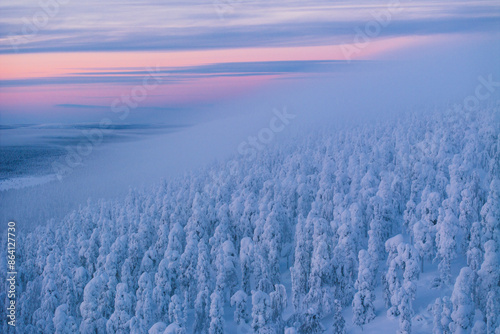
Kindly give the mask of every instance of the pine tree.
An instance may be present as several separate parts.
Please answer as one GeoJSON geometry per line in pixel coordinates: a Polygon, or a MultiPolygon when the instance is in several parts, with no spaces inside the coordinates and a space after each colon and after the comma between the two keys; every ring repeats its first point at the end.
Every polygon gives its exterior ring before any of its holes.
{"type": "Polygon", "coordinates": [[[355,295],[352,303],[353,313],[353,323],[361,327],[373,320],[375,316],[373,303],[374,299],[373,288],[373,279],[372,274],[370,271],[370,258],[365,250],[361,250],[359,253],[359,262],[358,277],[355,288],[358,290],[355,295]]]}
{"type": "Polygon", "coordinates": [[[451,298],[451,301],[453,305],[453,310],[451,317],[453,321],[450,325],[450,329],[455,333],[463,332],[467,332],[472,329],[475,311],[475,308],[473,298],[473,271],[468,267],[461,268],[461,270],[459,275],[456,280],[451,298]]]}
{"type": "Polygon", "coordinates": [[[180,276],[180,258],[182,253],[183,245],[185,237],[184,231],[179,223],[175,223],[171,229],[169,234],[167,250],[165,252],[165,257],[168,261],[168,270],[171,284],[170,285],[171,291],[175,291],[180,285],[178,281],[178,277],[180,276]]]}
{"type": "Polygon", "coordinates": [[[403,215],[403,225],[408,233],[408,234],[412,235],[413,233],[413,228],[417,221],[416,214],[416,204],[413,199],[409,199],[406,205],[406,208],[403,215]]]}
{"type": "Polygon", "coordinates": [[[298,312],[302,311],[303,305],[303,299],[309,288],[308,283],[308,278],[311,268],[312,240],[312,233],[311,228],[312,224],[301,216],[299,216],[296,226],[296,231],[295,260],[294,265],[291,269],[292,291],[292,301],[295,311],[298,312]]]}
{"type": "Polygon", "coordinates": [[[149,329],[155,322],[157,317],[156,311],[157,313],[156,305],[153,298],[153,281],[152,274],[148,273],[144,273],[139,277],[138,288],[136,294],[136,299],[137,301],[135,311],[135,316],[131,320],[130,328],[132,333],[143,333],[149,329]]]}
{"type": "Polygon", "coordinates": [[[98,310],[99,301],[105,287],[105,281],[103,276],[100,275],[95,277],[86,285],[84,290],[83,301],[80,306],[80,311],[82,316],[82,320],[79,329],[80,333],[105,333],[106,329],[106,319],[102,317],[98,310]]]}
{"type": "Polygon", "coordinates": [[[484,254],[484,260],[478,273],[477,296],[478,296],[479,306],[482,311],[485,311],[486,307],[487,299],[487,295],[494,287],[498,286],[498,282],[500,281],[500,261],[497,248],[496,242],[493,240],[489,240],[484,246],[485,253],[484,254]]]}
{"type": "Polygon", "coordinates": [[[500,326],[500,321],[499,317],[500,311],[500,296],[499,287],[495,285],[492,290],[488,292],[486,302],[486,323],[487,333],[497,333],[500,326]]]}
{"type": "Polygon", "coordinates": [[[499,238],[500,236],[500,229],[499,225],[500,217],[500,181],[497,177],[491,181],[490,188],[487,201],[481,209],[481,221],[483,232],[483,243],[485,243],[489,240],[493,239],[496,243],[500,242],[499,238]]]}
{"type": "Polygon", "coordinates": [[[278,332],[282,332],[284,327],[283,318],[283,313],[287,305],[287,295],[285,286],[281,284],[275,284],[275,290],[269,294],[271,306],[271,319],[272,323],[276,326],[278,332]]]}
{"type": "Polygon", "coordinates": [[[221,246],[218,252],[216,257],[215,264],[217,270],[216,283],[216,288],[221,294],[223,300],[230,299],[226,297],[226,293],[232,294],[232,293],[236,288],[238,282],[237,277],[237,269],[239,266],[236,255],[236,251],[231,241],[227,239],[221,246]]]}
{"type": "MultiPolygon", "coordinates": [[[[354,285],[356,277],[356,272],[358,265],[357,261],[355,241],[356,237],[352,232],[351,226],[349,223],[350,217],[345,217],[344,215],[346,221],[337,229],[338,241],[333,251],[333,259],[336,269],[336,276],[335,278],[338,283],[338,287],[343,295],[342,301],[343,305],[348,305],[352,299],[354,292],[354,285]]],[[[345,212],[348,213],[347,209],[345,212]]]]}
{"type": "Polygon", "coordinates": [[[487,331],[486,324],[481,320],[477,320],[475,323],[471,333],[474,334],[482,334],[487,333],[487,331]]]}
{"type": "Polygon", "coordinates": [[[428,260],[433,258],[435,254],[436,249],[435,242],[435,226],[431,223],[425,220],[421,220],[416,223],[413,228],[413,232],[414,246],[418,252],[420,256],[421,268],[421,272],[424,273],[424,260],[428,260]]]}
{"type": "Polygon", "coordinates": [[[133,304],[134,298],[132,294],[128,292],[128,286],[124,283],[119,283],[116,288],[114,312],[109,319],[106,324],[106,330],[107,334],[117,333],[118,334],[124,334],[130,332],[129,321],[131,319],[133,310],[133,304]]]}
{"type": "Polygon", "coordinates": [[[400,314],[399,319],[399,327],[398,334],[411,334],[412,323],[413,309],[411,303],[411,295],[404,287],[401,291],[400,302],[398,306],[399,314],[400,314]]]}
{"type": "Polygon", "coordinates": [[[78,328],[74,317],[69,315],[69,308],[67,304],[63,304],[58,306],[55,312],[53,321],[55,329],[55,334],[71,334],[77,332],[78,328]]]}
{"type": "Polygon", "coordinates": [[[167,328],[167,325],[163,322],[157,322],[148,330],[148,334],[163,334],[167,328]]]}
{"type": "Polygon", "coordinates": [[[208,334],[224,334],[224,308],[223,310],[224,303],[221,294],[217,289],[211,295],[210,318],[210,324],[208,334]]]}
{"type": "Polygon", "coordinates": [[[304,316],[303,321],[300,326],[298,332],[301,334],[317,334],[322,333],[326,330],[325,329],[321,323],[316,311],[314,310],[309,310],[305,312],[304,316]]]}
{"type": "Polygon", "coordinates": [[[53,319],[55,311],[59,304],[60,297],[56,282],[57,282],[56,269],[56,257],[54,253],[52,253],[47,256],[43,270],[42,276],[41,295],[42,295],[40,308],[35,311],[33,318],[39,331],[44,332],[54,332],[54,324],[53,319]]]}
{"type": "Polygon", "coordinates": [[[185,327],[186,320],[186,316],[185,311],[183,308],[183,301],[181,297],[180,298],[178,294],[174,294],[171,298],[168,311],[169,322],[171,323],[175,323],[178,327],[183,328],[185,327]]]}
{"type": "Polygon", "coordinates": [[[443,334],[444,330],[441,320],[443,310],[443,306],[441,298],[437,298],[432,306],[433,324],[433,334],[443,334]]]}
{"type": "Polygon", "coordinates": [[[312,206],[313,207],[308,217],[314,224],[313,241],[313,251],[311,259],[311,272],[309,276],[309,290],[304,301],[306,302],[308,308],[314,310],[320,319],[326,314],[330,313],[332,308],[330,287],[334,281],[334,276],[332,264],[332,248],[328,241],[328,239],[331,234],[331,229],[328,223],[323,218],[319,218],[317,214],[320,210],[315,201],[312,206]]]}
{"type": "Polygon", "coordinates": [[[342,314],[342,306],[339,300],[335,298],[334,303],[334,310],[335,308],[333,319],[332,328],[332,332],[338,334],[344,334],[346,333],[345,326],[345,320],[342,314]]]}
{"type": "Polygon", "coordinates": [[[281,256],[282,244],[282,233],[285,225],[286,217],[280,202],[282,198],[277,198],[273,206],[271,211],[267,217],[264,227],[262,238],[263,243],[260,245],[265,253],[267,253],[266,260],[269,274],[269,278],[273,284],[275,283],[279,283],[280,279],[279,266],[279,261],[281,256]]]}
{"type": "Polygon", "coordinates": [[[451,315],[453,308],[452,304],[450,300],[447,296],[446,296],[442,298],[442,304],[441,321],[441,325],[443,329],[443,334],[451,334],[450,327],[451,321],[452,323],[451,315]]]}
{"type": "Polygon", "coordinates": [[[203,333],[209,328],[210,322],[210,306],[209,291],[207,285],[203,289],[198,292],[194,307],[195,309],[195,316],[193,328],[193,333],[203,333]]]}
{"type": "Polygon", "coordinates": [[[383,214],[384,206],[383,200],[377,196],[370,199],[370,204],[373,209],[373,218],[370,223],[370,229],[368,232],[369,239],[368,240],[368,251],[372,259],[372,265],[374,273],[376,273],[378,269],[379,261],[385,257],[384,250],[384,240],[386,240],[389,234],[388,227],[384,225],[386,225],[383,214]]]}
{"type": "MultiPolygon", "coordinates": [[[[181,273],[179,277],[182,290],[188,293],[188,303],[191,304],[196,296],[196,284],[193,284],[196,280],[198,257],[198,240],[195,231],[188,231],[186,239],[186,245],[185,249],[180,258],[180,273],[181,273]]],[[[186,225],[186,229],[187,227],[190,225],[186,225]]]]}
{"type": "Polygon", "coordinates": [[[349,208],[350,217],[351,221],[351,225],[354,231],[354,235],[359,237],[357,237],[358,244],[356,242],[356,252],[358,252],[361,246],[359,243],[363,238],[367,236],[367,224],[365,224],[360,206],[358,203],[352,203],[349,208]]]}
{"type": "Polygon", "coordinates": [[[475,209],[475,202],[477,201],[473,196],[472,192],[468,189],[464,189],[461,193],[462,200],[459,207],[459,224],[461,241],[460,246],[462,250],[466,250],[470,241],[471,236],[469,232],[471,228],[472,224],[478,220],[478,215],[475,209]]]}
{"type": "Polygon", "coordinates": [[[391,306],[387,311],[387,317],[393,318],[399,316],[399,310],[398,306],[401,301],[401,283],[398,277],[397,266],[397,262],[394,260],[392,260],[387,271],[386,276],[385,274],[388,287],[388,293],[391,306]]]}
{"type": "Polygon", "coordinates": [[[479,221],[472,224],[470,232],[470,240],[468,245],[468,249],[466,253],[467,257],[467,264],[473,271],[477,272],[479,270],[482,260],[483,254],[481,248],[481,227],[479,221]]]}
{"type": "Polygon", "coordinates": [[[252,238],[246,237],[241,240],[240,255],[240,261],[242,277],[241,279],[242,283],[242,288],[245,293],[249,294],[251,290],[250,282],[252,271],[253,257],[254,249],[252,238]]]}
{"type": "Polygon", "coordinates": [[[172,290],[171,285],[172,277],[171,279],[169,268],[169,260],[165,257],[159,262],[158,270],[155,275],[155,286],[153,290],[153,299],[157,306],[158,313],[162,321],[167,321],[168,307],[170,300],[170,295],[172,290]]]}
{"type": "Polygon", "coordinates": [[[401,243],[398,248],[398,255],[399,259],[402,263],[403,271],[403,284],[405,288],[409,294],[411,300],[415,299],[416,286],[415,282],[419,279],[419,260],[417,254],[417,252],[414,247],[406,243],[401,243]]]}
{"type": "Polygon", "coordinates": [[[357,325],[362,328],[362,326],[368,323],[375,318],[373,303],[374,298],[373,293],[367,289],[363,289],[358,291],[355,295],[352,303],[353,311],[353,324],[357,325]]]}
{"type": "Polygon", "coordinates": [[[231,298],[231,307],[235,307],[234,316],[234,320],[238,326],[242,323],[245,323],[246,321],[247,316],[246,307],[248,296],[243,290],[238,290],[231,298]]]}
{"type": "Polygon", "coordinates": [[[446,200],[443,201],[444,209],[444,215],[438,222],[438,230],[436,236],[436,242],[438,251],[437,255],[440,260],[438,267],[440,274],[441,283],[446,284],[451,284],[451,262],[456,256],[456,252],[458,244],[457,241],[457,232],[458,220],[450,206],[450,202],[446,200]]]}
{"type": "Polygon", "coordinates": [[[268,330],[271,325],[271,302],[270,298],[268,294],[262,291],[254,290],[252,293],[252,328],[255,333],[264,333],[268,330]]]}

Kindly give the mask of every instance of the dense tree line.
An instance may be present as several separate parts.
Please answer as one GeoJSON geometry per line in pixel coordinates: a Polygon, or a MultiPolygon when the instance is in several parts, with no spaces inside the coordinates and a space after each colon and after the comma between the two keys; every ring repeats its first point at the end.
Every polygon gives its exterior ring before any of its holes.
{"type": "MultiPolygon", "coordinates": [[[[152,191],[131,191],[124,201],[101,201],[87,204],[59,221],[52,221],[18,237],[19,288],[17,333],[227,333],[225,308],[232,307],[235,326],[251,328],[255,333],[292,333],[345,332],[344,308],[352,308],[353,323],[361,328],[375,318],[375,288],[382,288],[388,317],[399,319],[399,333],[411,333],[414,310],[412,304],[418,294],[416,282],[432,261],[439,264],[434,287],[452,286],[452,293],[431,303],[434,333],[498,333],[500,325],[500,265],[499,261],[500,201],[500,133],[494,110],[471,112],[457,110],[441,113],[406,116],[394,121],[320,132],[294,139],[265,151],[252,161],[237,158],[161,184],[152,191]],[[467,263],[456,276],[452,269],[461,258],[467,263]],[[333,317],[333,327],[325,329],[324,317],[333,317]],[[282,280],[289,270],[292,285],[282,280]]],[[[2,317],[0,324],[5,334],[12,330],[2,317]]],[[[3,284],[0,298],[7,300],[3,284]]],[[[0,275],[5,283],[5,270],[0,275]]]]}

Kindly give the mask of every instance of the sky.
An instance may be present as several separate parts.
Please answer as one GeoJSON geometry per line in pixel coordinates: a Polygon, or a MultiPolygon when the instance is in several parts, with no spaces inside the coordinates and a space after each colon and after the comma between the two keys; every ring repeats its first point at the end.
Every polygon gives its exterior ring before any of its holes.
{"type": "Polygon", "coordinates": [[[461,44],[463,52],[475,52],[479,55],[490,50],[499,51],[500,2],[496,1],[288,1],[217,0],[195,1],[133,1],[15,0],[5,0],[0,3],[0,118],[1,124],[97,122],[104,117],[113,117],[114,121],[126,123],[160,122],[169,124],[190,123],[203,118],[201,114],[221,102],[247,98],[253,94],[276,90],[283,85],[320,82],[326,78],[344,77],[353,71],[364,71],[371,63],[400,62],[432,50],[448,47],[450,51],[442,57],[456,58],[455,47],[461,44]]]}

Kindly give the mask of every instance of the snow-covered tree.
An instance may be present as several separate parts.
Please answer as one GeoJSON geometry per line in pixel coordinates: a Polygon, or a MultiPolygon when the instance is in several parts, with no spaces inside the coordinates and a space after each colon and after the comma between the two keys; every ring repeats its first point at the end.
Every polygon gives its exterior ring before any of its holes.
{"type": "Polygon", "coordinates": [[[295,261],[294,265],[291,269],[292,291],[292,301],[296,312],[302,311],[302,302],[304,297],[308,290],[308,277],[310,273],[310,266],[312,250],[312,225],[301,216],[299,216],[295,235],[296,239],[295,254],[295,261]]]}
{"type": "Polygon", "coordinates": [[[106,330],[107,334],[115,333],[120,334],[130,333],[130,319],[132,318],[134,297],[128,290],[128,286],[124,283],[119,283],[116,288],[114,311],[110,318],[106,324],[106,330]]]}
{"type": "Polygon", "coordinates": [[[433,329],[432,333],[435,334],[443,334],[444,330],[441,320],[443,309],[442,300],[441,298],[437,298],[432,306],[433,324],[433,329]]]}
{"type": "Polygon", "coordinates": [[[285,226],[286,216],[281,203],[281,198],[278,197],[273,206],[271,211],[267,217],[264,227],[262,237],[262,243],[259,245],[266,254],[266,261],[268,266],[267,270],[269,273],[269,278],[272,283],[279,283],[280,279],[279,274],[279,262],[283,245],[283,241],[282,234],[285,226]]]}
{"type": "Polygon", "coordinates": [[[307,219],[313,222],[314,229],[313,236],[313,251],[311,259],[311,272],[309,276],[309,290],[304,300],[309,309],[316,311],[319,318],[332,311],[332,299],[331,286],[334,281],[334,275],[332,263],[333,251],[332,246],[329,242],[329,237],[331,234],[331,227],[324,219],[317,216],[320,210],[316,202],[314,202],[310,213],[307,219]]]}
{"type": "Polygon", "coordinates": [[[93,278],[85,287],[84,292],[83,301],[80,307],[80,311],[82,316],[82,321],[79,328],[81,333],[105,333],[106,329],[106,320],[99,311],[99,301],[105,288],[105,282],[104,277],[100,275],[93,278]]]}
{"type": "Polygon", "coordinates": [[[459,276],[457,277],[451,297],[451,301],[453,305],[453,312],[450,314],[453,321],[449,326],[453,333],[466,333],[472,330],[475,311],[475,308],[473,296],[473,289],[474,283],[472,270],[468,267],[463,267],[460,272],[459,276]]]}
{"type": "Polygon", "coordinates": [[[433,258],[435,254],[435,234],[436,236],[435,226],[431,223],[425,220],[421,220],[414,224],[413,231],[414,241],[414,245],[420,256],[421,268],[421,272],[424,272],[424,260],[433,258]]]}
{"type": "MultiPolygon", "coordinates": [[[[17,331],[21,333],[119,333],[180,334],[190,331],[200,333],[224,331],[223,310],[231,300],[238,329],[246,330],[249,325],[258,333],[318,333],[324,331],[325,316],[333,316],[332,331],[342,333],[342,308],[352,304],[354,324],[363,326],[374,318],[374,294],[380,283],[390,316],[398,317],[400,333],[410,333],[414,303],[421,306],[430,294],[442,294],[433,309],[434,333],[471,332],[476,334],[500,331],[498,316],[500,181],[500,138],[492,109],[464,112],[458,107],[441,114],[414,115],[382,124],[368,124],[353,128],[319,131],[261,151],[250,161],[237,157],[229,163],[215,163],[203,169],[163,182],[147,191],[131,190],[124,200],[91,201],[64,217],[51,220],[18,234],[18,286],[17,331]],[[425,297],[416,291],[420,265],[433,259],[439,261],[440,283],[456,281],[452,294],[444,284],[441,290],[430,290],[425,297]],[[284,322],[286,291],[289,287],[294,313],[284,322]],[[458,264],[467,259],[467,267],[455,278],[454,258],[458,264]],[[252,316],[247,301],[252,290],[252,316]],[[289,275],[283,270],[293,260],[289,275]]],[[[5,318],[0,320],[0,332],[10,331],[5,318]]],[[[0,287],[0,299],[7,296],[6,285],[0,287]]],[[[7,257],[4,248],[0,261],[5,266],[7,257]]],[[[6,272],[0,272],[0,279],[7,280],[6,272]]]]}
{"type": "Polygon", "coordinates": [[[275,290],[269,294],[271,306],[271,320],[276,326],[278,332],[281,332],[283,329],[283,313],[287,305],[287,295],[285,286],[281,284],[275,284],[275,290]]]}
{"type": "Polygon", "coordinates": [[[315,310],[307,310],[303,316],[303,320],[299,328],[298,333],[303,334],[316,334],[323,333],[325,330],[324,326],[321,324],[320,319],[315,310]]]}
{"type": "Polygon", "coordinates": [[[271,302],[270,298],[268,294],[262,291],[254,290],[252,293],[252,328],[255,333],[268,333],[271,329],[272,326],[271,321],[271,302]]]}
{"type": "Polygon", "coordinates": [[[167,328],[167,325],[163,322],[157,322],[149,329],[148,334],[163,334],[167,328]]]}
{"type": "Polygon", "coordinates": [[[458,229],[458,220],[450,206],[450,202],[446,200],[443,201],[444,209],[444,214],[438,222],[438,228],[436,236],[437,252],[437,256],[440,261],[438,266],[440,274],[441,283],[447,284],[451,284],[451,262],[456,256],[456,252],[458,245],[457,237],[458,229]]]}
{"type": "Polygon", "coordinates": [[[139,277],[138,288],[136,294],[136,299],[135,316],[131,320],[130,325],[131,333],[142,333],[146,331],[154,324],[157,317],[157,307],[153,297],[153,275],[149,273],[144,273],[139,277]]]}
{"type": "Polygon", "coordinates": [[[493,240],[489,240],[484,246],[485,253],[484,254],[484,260],[479,271],[476,273],[478,274],[477,293],[479,304],[480,309],[484,311],[486,307],[488,293],[495,287],[498,286],[498,282],[500,281],[500,261],[496,242],[493,240]]]}
{"type": "Polygon", "coordinates": [[[238,290],[231,298],[231,307],[235,307],[234,316],[234,321],[235,321],[238,326],[242,323],[246,322],[247,314],[246,308],[248,297],[248,295],[242,290],[238,290]]]}
{"type": "Polygon", "coordinates": [[[198,292],[194,307],[195,309],[195,316],[193,328],[193,333],[204,333],[210,324],[210,301],[209,290],[207,286],[205,286],[204,289],[198,292]]]}
{"type": "Polygon", "coordinates": [[[342,299],[343,305],[348,305],[351,300],[354,293],[354,285],[356,277],[356,271],[358,266],[356,254],[356,236],[352,231],[351,225],[349,223],[350,218],[347,210],[345,210],[346,216],[343,215],[345,222],[337,229],[338,241],[333,251],[333,263],[335,263],[337,287],[341,290],[343,295],[342,299]]]}
{"type": "Polygon", "coordinates": [[[441,321],[441,325],[443,329],[443,334],[451,334],[450,327],[451,321],[452,323],[451,314],[453,310],[453,306],[450,300],[446,295],[442,299],[442,304],[441,321]]]}
{"type": "Polygon", "coordinates": [[[398,306],[399,316],[399,325],[398,334],[411,334],[412,324],[411,320],[413,315],[413,309],[411,303],[411,295],[404,287],[401,291],[400,302],[398,306]]]}
{"type": "Polygon", "coordinates": [[[412,301],[415,297],[416,287],[415,282],[418,278],[419,272],[419,263],[417,253],[414,247],[404,242],[402,235],[398,235],[386,241],[386,250],[388,253],[388,262],[389,267],[385,276],[384,285],[385,283],[384,292],[387,296],[386,299],[390,301],[391,307],[387,310],[388,317],[393,317],[400,316],[400,333],[411,333],[411,318],[413,314],[412,301]],[[403,279],[401,282],[401,276],[403,279]]]}
{"type": "Polygon", "coordinates": [[[210,300],[211,298],[210,313],[210,323],[208,331],[209,334],[224,334],[224,309],[223,307],[224,303],[221,294],[217,289],[211,295],[210,300]]]}
{"type": "Polygon", "coordinates": [[[399,305],[401,301],[401,295],[402,289],[400,280],[398,276],[397,263],[395,260],[392,260],[385,276],[386,278],[388,294],[391,307],[388,309],[387,313],[388,317],[397,317],[399,314],[398,304],[399,305]]]}
{"type": "Polygon", "coordinates": [[[178,277],[180,276],[180,260],[182,252],[184,241],[185,235],[181,225],[179,223],[175,223],[171,229],[169,234],[167,250],[165,252],[165,257],[168,261],[168,270],[171,284],[170,285],[171,291],[175,291],[179,285],[178,277]]]}
{"type": "Polygon", "coordinates": [[[253,242],[251,238],[247,237],[241,239],[240,256],[240,263],[242,276],[241,281],[243,291],[247,294],[249,294],[251,290],[251,286],[250,281],[252,272],[253,264],[253,242]]]}
{"type": "Polygon", "coordinates": [[[353,311],[353,323],[361,327],[369,322],[375,318],[373,302],[374,297],[372,292],[367,289],[363,289],[358,291],[355,295],[352,303],[353,311]]]}
{"type": "Polygon", "coordinates": [[[495,240],[496,243],[500,242],[500,229],[499,225],[500,217],[500,181],[498,178],[494,178],[491,182],[487,201],[481,209],[481,220],[483,232],[483,243],[484,243],[491,239],[495,240]]]}
{"type": "Polygon", "coordinates": [[[487,333],[486,325],[484,321],[480,320],[477,320],[475,323],[473,328],[471,334],[482,334],[487,333]]]}
{"type": "Polygon", "coordinates": [[[215,264],[217,270],[216,283],[216,289],[220,291],[225,302],[227,292],[230,295],[235,291],[238,283],[237,269],[239,268],[239,264],[237,260],[236,251],[233,244],[230,240],[226,240],[221,246],[217,254],[215,264]]]}
{"type": "Polygon", "coordinates": [[[170,300],[170,296],[172,289],[171,287],[172,277],[170,276],[169,263],[168,259],[165,257],[159,262],[158,270],[155,275],[155,286],[153,290],[153,299],[157,307],[158,314],[162,320],[167,321],[168,307],[170,300]]]}
{"type": "Polygon", "coordinates": [[[500,311],[500,290],[499,286],[494,286],[492,290],[488,292],[486,302],[486,325],[487,333],[497,333],[500,326],[500,315],[499,317],[500,311]]]}
{"type": "Polygon", "coordinates": [[[410,235],[413,234],[413,228],[417,221],[416,212],[416,204],[413,199],[410,199],[406,204],[406,208],[403,215],[403,221],[404,221],[403,225],[406,230],[410,235]]]}
{"type": "Polygon", "coordinates": [[[169,322],[172,323],[176,323],[178,327],[184,328],[185,326],[186,320],[186,316],[185,311],[183,307],[183,301],[181,297],[180,298],[178,294],[174,294],[171,298],[168,311],[169,322]]]}
{"type": "Polygon", "coordinates": [[[194,333],[202,333],[209,327],[210,298],[210,294],[209,292],[212,285],[211,278],[211,268],[208,247],[204,239],[201,239],[198,245],[197,281],[197,290],[198,292],[194,304],[195,312],[194,333]]]}
{"type": "Polygon", "coordinates": [[[479,270],[482,262],[483,253],[481,249],[481,227],[479,221],[472,224],[470,232],[470,238],[467,251],[466,253],[468,266],[474,271],[479,270]]]}
{"type": "Polygon", "coordinates": [[[361,250],[359,253],[359,261],[358,278],[356,282],[356,289],[358,290],[355,294],[352,302],[353,314],[353,323],[361,327],[375,318],[373,302],[375,298],[373,291],[373,278],[369,268],[371,259],[365,250],[361,250]]]}
{"type": "Polygon", "coordinates": [[[389,227],[385,219],[384,214],[384,200],[377,196],[371,199],[370,204],[372,208],[373,212],[373,217],[370,223],[370,229],[368,232],[369,239],[368,240],[368,252],[372,259],[372,264],[375,274],[378,269],[379,261],[385,257],[384,250],[384,242],[387,238],[389,234],[389,227]]]}
{"type": "Polygon", "coordinates": [[[461,193],[462,200],[459,207],[459,217],[458,215],[459,223],[460,235],[461,241],[460,246],[462,250],[466,250],[468,246],[470,239],[470,234],[469,232],[473,223],[478,221],[478,214],[476,210],[476,206],[477,199],[475,199],[472,193],[469,189],[464,189],[461,193]]]}
{"type": "Polygon", "coordinates": [[[58,307],[60,298],[57,286],[56,265],[56,254],[52,253],[47,256],[42,274],[41,294],[42,296],[40,306],[33,315],[33,317],[36,322],[36,326],[40,332],[54,332],[54,326],[53,319],[56,308],[58,307]]]}
{"type": "Polygon", "coordinates": [[[345,326],[345,320],[342,314],[342,306],[339,300],[335,298],[334,303],[334,313],[332,327],[332,331],[333,333],[344,334],[346,333],[345,326]]]}
{"type": "Polygon", "coordinates": [[[63,304],[58,306],[55,312],[53,321],[55,329],[55,334],[71,334],[77,332],[78,328],[75,320],[73,316],[69,315],[69,308],[67,304],[63,304]]]}

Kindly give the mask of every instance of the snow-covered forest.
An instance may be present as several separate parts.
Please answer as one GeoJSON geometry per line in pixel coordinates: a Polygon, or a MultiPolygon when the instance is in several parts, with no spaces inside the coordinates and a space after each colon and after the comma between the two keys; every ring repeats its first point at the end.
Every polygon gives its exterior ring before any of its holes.
{"type": "MultiPolygon", "coordinates": [[[[30,231],[19,232],[17,256],[19,287],[16,333],[169,333],[340,333],[414,333],[500,333],[500,179],[500,130],[497,108],[486,108],[476,112],[459,110],[408,115],[375,124],[352,125],[341,130],[324,130],[287,140],[263,151],[253,160],[237,157],[174,180],[164,181],[151,191],[131,190],[126,200],[89,202],[60,221],[52,220],[30,231]]],[[[1,316],[0,325],[4,334],[15,330],[1,316]]],[[[6,285],[1,285],[0,296],[6,301],[6,285]]],[[[6,271],[0,271],[2,282],[6,280],[6,271]]],[[[5,246],[0,261],[6,261],[5,246]]]]}

